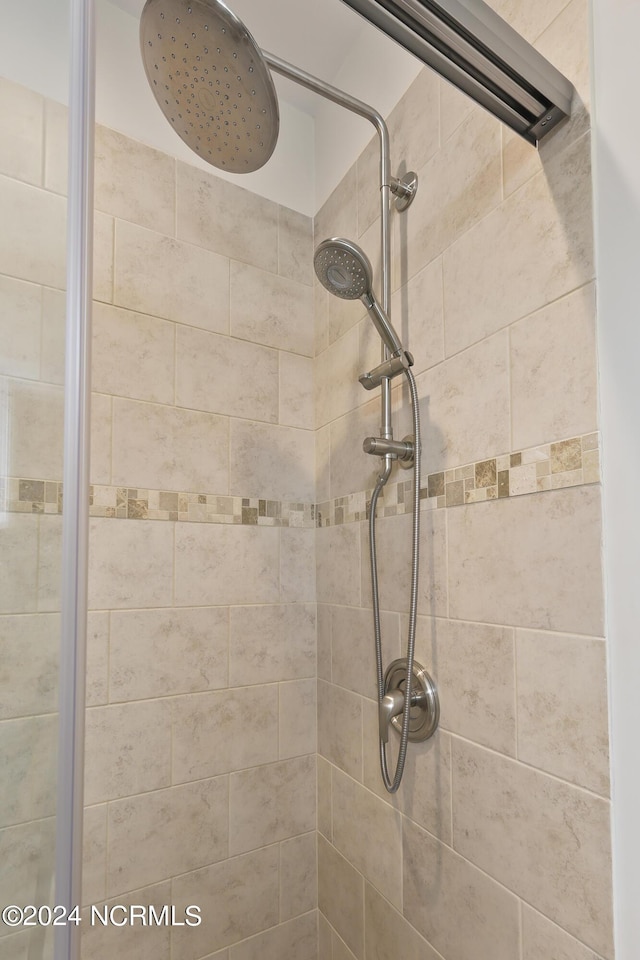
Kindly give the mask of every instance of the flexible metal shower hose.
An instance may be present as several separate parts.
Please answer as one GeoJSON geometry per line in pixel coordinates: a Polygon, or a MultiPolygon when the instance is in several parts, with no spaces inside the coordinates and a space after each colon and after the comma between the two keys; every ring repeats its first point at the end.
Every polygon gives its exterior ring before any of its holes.
{"type": "MultiPolygon", "coordinates": [[[[417,390],[414,376],[409,368],[405,372],[409,386],[413,417],[414,445],[414,469],[411,588],[407,651],[407,675],[402,727],[398,757],[393,779],[389,776],[385,743],[380,737],[380,761],[382,777],[386,790],[394,794],[399,788],[403,775],[408,741],[410,716],[412,676],[414,659],[419,562],[420,512],[420,462],[421,458],[420,419],[417,390]]],[[[371,574],[379,708],[385,693],[379,599],[375,530],[377,501],[391,470],[386,469],[378,478],[371,500],[369,523],[371,574]]]]}

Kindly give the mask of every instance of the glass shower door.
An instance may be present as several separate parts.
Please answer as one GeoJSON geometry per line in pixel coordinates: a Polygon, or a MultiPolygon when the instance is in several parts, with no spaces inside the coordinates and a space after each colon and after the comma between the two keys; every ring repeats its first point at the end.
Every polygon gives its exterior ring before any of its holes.
{"type": "Polygon", "coordinates": [[[0,459],[0,911],[0,956],[5,960],[50,960],[54,953],[53,930],[47,910],[55,903],[56,814],[61,593],[63,442],[65,355],[68,112],[65,104],[69,82],[69,0],[40,0],[29,4],[13,4],[4,17],[0,45],[0,459]],[[30,923],[25,907],[45,907],[30,923]]]}

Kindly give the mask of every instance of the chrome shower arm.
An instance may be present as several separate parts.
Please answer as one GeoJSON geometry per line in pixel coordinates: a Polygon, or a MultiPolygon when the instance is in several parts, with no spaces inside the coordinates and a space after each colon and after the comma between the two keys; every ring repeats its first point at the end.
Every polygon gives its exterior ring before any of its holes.
{"type": "MultiPolygon", "coordinates": [[[[391,258],[390,215],[391,171],[389,134],[387,125],[380,113],[369,105],[295,66],[263,50],[262,54],[269,67],[281,75],[360,116],[373,124],[378,134],[380,146],[380,195],[381,217],[381,305],[386,316],[390,315],[390,280],[391,258]]],[[[386,439],[392,439],[391,400],[391,389],[389,380],[385,378],[381,383],[381,436],[386,439]]],[[[383,344],[381,358],[384,361],[390,358],[390,353],[383,344]]],[[[392,463],[391,458],[385,458],[386,465],[390,471],[392,463]]]]}

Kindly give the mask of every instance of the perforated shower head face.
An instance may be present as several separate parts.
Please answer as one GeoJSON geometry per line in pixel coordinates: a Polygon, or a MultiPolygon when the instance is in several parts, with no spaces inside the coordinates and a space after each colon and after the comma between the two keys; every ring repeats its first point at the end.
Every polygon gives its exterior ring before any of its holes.
{"type": "Polygon", "coordinates": [[[314,266],[317,277],[328,291],[341,299],[352,300],[359,299],[366,295],[371,295],[373,280],[373,272],[370,262],[365,254],[356,244],[341,238],[333,238],[321,242],[316,249],[314,257],[314,266]]]}
{"type": "Polygon", "coordinates": [[[236,173],[252,172],[264,165],[273,153],[279,133],[279,109],[273,80],[259,48],[244,25],[221,0],[147,0],[140,20],[140,44],[146,75],[160,108],[183,141],[203,159],[219,168],[236,173]]]}

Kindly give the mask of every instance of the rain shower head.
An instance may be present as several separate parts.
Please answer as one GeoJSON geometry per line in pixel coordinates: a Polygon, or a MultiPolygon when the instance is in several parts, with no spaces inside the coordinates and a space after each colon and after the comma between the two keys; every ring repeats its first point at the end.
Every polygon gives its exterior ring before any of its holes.
{"type": "Polygon", "coordinates": [[[182,140],[203,159],[217,167],[233,173],[245,173],[257,170],[269,160],[276,145],[279,129],[279,108],[272,77],[259,48],[241,20],[220,0],[146,0],[140,23],[140,44],[146,75],[159,106],[182,140]]]}
{"type": "Polygon", "coordinates": [[[369,259],[359,246],[348,240],[341,238],[332,238],[321,242],[316,249],[314,257],[314,267],[318,279],[329,292],[342,299],[351,300],[360,299],[365,305],[377,330],[385,345],[393,356],[399,356],[403,351],[402,344],[387,315],[378,302],[373,291],[373,271],[369,259]]]}

